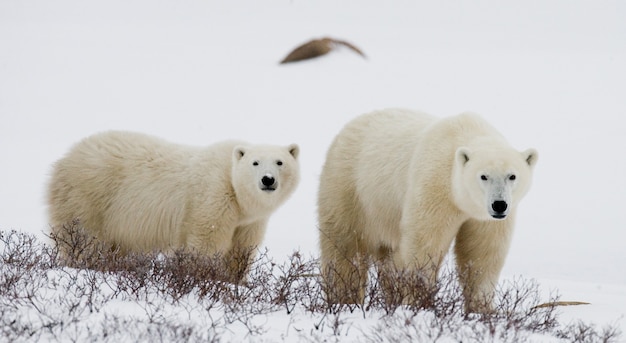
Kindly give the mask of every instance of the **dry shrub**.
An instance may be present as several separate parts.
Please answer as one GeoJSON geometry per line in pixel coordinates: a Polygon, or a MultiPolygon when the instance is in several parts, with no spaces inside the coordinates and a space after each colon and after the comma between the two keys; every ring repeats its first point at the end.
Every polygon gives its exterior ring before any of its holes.
{"type": "Polygon", "coordinates": [[[615,326],[605,326],[599,331],[593,326],[581,321],[577,321],[568,325],[564,328],[560,328],[557,332],[557,336],[572,342],[591,343],[600,342],[604,343],[615,342],[621,342],[621,331],[615,326]]]}
{"type": "MultiPolygon", "coordinates": [[[[375,268],[369,269],[367,290],[360,304],[333,305],[326,302],[324,285],[319,274],[319,261],[314,258],[305,258],[296,251],[284,262],[276,263],[264,251],[254,260],[238,261],[251,267],[243,282],[231,282],[224,276],[225,263],[221,257],[206,257],[183,250],[168,254],[133,254],[120,256],[113,250],[85,237],[65,236],[59,244],[67,244],[66,250],[87,258],[66,266],[67,257],[60,258],[58,249],[41,243],[32,235],[0,231],[0,335],[10,341],[116,341],[200,341],[215,342],[232,340],[233,331],[246,330],[245,339],[253,341],[264,336],[274,323],[267,318],[274,313],[284,311],[293,321],[303,317],[309,318],[309,324],[298,323],[298,336],[312,342],[337,341],[348,335],[360,341],[379,342],[448,340],[478,342],[523,342],[534,333],[572,341],[591,342],[618,342],[621,336],[614,325],[602,329],[580,322],[564,326],[558,322],[556,306],[535,306],[540,303],[538,284],[521,278],[501,284],[495,300],[496,312],[482,315],[464,313],[463,294],[454,270],[443,270],[435,287],[424,287],[423,278],[418,274],[388,273],[383,275],[375,268]],[[130,315],[110,310],[119,306],[121,302],[141,315],[130,315]],[[354,329],[355,316],[361,316],[373,324],[354,329]],[[417,301],[405,304],[398,300],[405,296],[417,301]],[[99,248],[85,247],[81,244],[94,244],[99,248]]],[[[553,297],[548,304],[558,304],[558,297],[553,297]]],[[[78,235],[82,234],[80,230],[69,230],[78,235]]]]}
{"type": "MultiPolygon", "coordinates": [[[[322,293],[319,281],[318,266],[318,261],[315,259],[304,260],[300,252],[295,251],[286,262],[277,267],[279,273],[273,273],[274,277],[274,281],[270,288],[273,303],[285,309],[289,315],[298,305],[302,306],[305,310],[312,312],[317,312],[324,307],[325,302],[322,293]]],[[[271,266],[276,266],[272,261],[271,266]]]]}
{"type": "Polygon", "coordinates": [[[118,251],[115,246],[103,242],[83,228],[78,218],[59,227],[53,227],[48,236],[54,245],[59,258],[60,263],[74,268],[85,269],[105,270],[103,268],[111,267],[118,255],[118,251]]]}

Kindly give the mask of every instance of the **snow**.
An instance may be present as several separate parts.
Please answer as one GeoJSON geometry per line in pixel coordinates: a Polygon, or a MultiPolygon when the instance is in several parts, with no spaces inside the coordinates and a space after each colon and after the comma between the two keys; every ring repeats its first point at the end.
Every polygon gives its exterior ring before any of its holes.
{"type": "Polygon", "coordinates": [[[301,147],[302,181],[294,196],[272,217],[264,245],[279,259],[298,249],[317,256],[316,191],[325,152],[335,134],[350,119],[364,112],[387,107],[409,107],[446,117],[469,109],[485,116],[520,150],[533,146],[540,152],[533,188],[520,206],[516,233],[502,278],[521,276],[537,280],[547,290],[558,290],[564,300],[589,301],[592,305],[561,309],[567,318],[618,324],[626,333],[626,264],[624,203],[621,196],[626,190],[626,160],[623,156],[626,102],[626,3],[618,1],[447,1],[443,2],[354,0],[337,2],[329,0],[205,1],[96,0],[22,1],[0,0],[0,227],[34,233],[43,238],[46,231],[45,189],[51,164],[80,139],[98,131],[117,129],[141,131],[184,144],[205,145],[218,140],[235,138],[262,143],[287,144],[296,141],[301,147]],[[318,59],[289,65],[277,64],[290,50],[309,39],[327,36],[345,39],[364,50],[367,60],[345,49],[318,59]]]}

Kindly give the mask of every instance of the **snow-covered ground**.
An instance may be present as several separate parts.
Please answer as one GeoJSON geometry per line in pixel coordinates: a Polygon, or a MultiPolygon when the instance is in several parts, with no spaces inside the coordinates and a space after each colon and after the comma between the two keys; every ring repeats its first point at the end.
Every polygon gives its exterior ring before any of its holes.
{"type": "Polygon", "coordinates": [[[50,165],[82,137],[111,128],[147,132],[182,144],[205,145],[221,139],[238,138],[252,142],[284,144],[295,142],[301,145],[302,182],[292,199],[272,217],[265,243],[271,254],[279,259],[297,249],[317,256],[316,191],[324,155],[333,137],[348,120],[366,111],[388,107],[409,107],[444,116],[470,110],[483,114],[519,149],[537,147],[540,156],[532,189],[521,205],[516,233],[502,278],[520,276],[537,279],[547,293],[557,289],[563,300],[588,301],[592,305],[562,308],[564,318],[580,318],[603,325],[617,323],[626,333],[626,207],[621,196],[626,192],[626,135],[626,3],[619,1],[415,1],[333,0],[200,1],[100,0],[20,1],[0,0],[0,230],[14,229],[42,235],[47,229],[44,194],[50,165]],[[315,60],[288,65],[277,64],[292,48],[307,40],[326,35],[350,41],[365,52],[367,60],[345,49],[315,60]]]}

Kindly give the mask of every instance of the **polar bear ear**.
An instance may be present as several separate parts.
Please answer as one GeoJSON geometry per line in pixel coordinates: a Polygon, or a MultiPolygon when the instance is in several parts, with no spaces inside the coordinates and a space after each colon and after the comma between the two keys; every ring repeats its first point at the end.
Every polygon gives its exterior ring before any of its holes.
{"type": "Polygon", "coordinates": [[[295,159],[297,159],[299,154],[299,150],[300,150],[298,145],[296,144],[290,144],[287,148],[287,149],[289,152],[294,158],[295,159]]]}
{"type": "Polygon", "coordinates": [[[521,153],[523,157],[526,162],[527,162],[530,167],[534,167],[537,161],[538,157],[538,152],[534,149],[530,148],[532,149],[528,149],[521,153]]]}
{"type": "Polygon", "coordinates": [[[461,165],[465,165],[469,160],[470,152],[469,148],[465,147],[459,147],[456,151],[455,156],[457,163],[461,165]]]}
{"type": "Polygon", "coordinates": [[[246,148],[242,146],[236,146],[233,150],[233,160],[235,161],[239,161],[242,159],[246,152],[246,148]]]}

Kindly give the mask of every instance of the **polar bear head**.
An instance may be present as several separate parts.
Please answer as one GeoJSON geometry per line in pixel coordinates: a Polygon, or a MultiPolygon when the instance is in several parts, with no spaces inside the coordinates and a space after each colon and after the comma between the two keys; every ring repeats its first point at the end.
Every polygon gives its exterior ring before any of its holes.
{"type": "Polygon", "coordinates": [[[456,151],[453,172],[452,190],[455,201],[459,209],[475,219],[482,220],[505,219],[529,190],[532,180],[532,170],[538,158],[537,150],[529,149],[523,152],[519,152],[510,148],[481,148],[459,147],[456,151]]]}
{"type": "Polygon", "coordinates": [[[298,161],[299,147],[295,143],[288,146],[260,145],[237,146],[233,149],[232,182],[240,206],[249,208],[258,207],[270,210],[284,202],[296,188],[299,181],[299,165],[298,161]]]}

